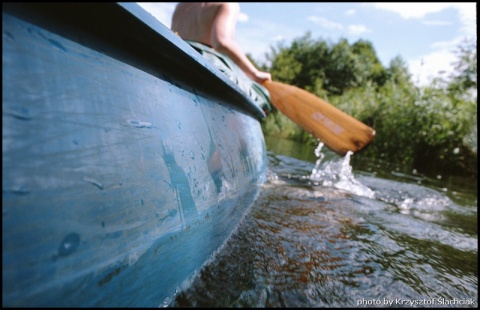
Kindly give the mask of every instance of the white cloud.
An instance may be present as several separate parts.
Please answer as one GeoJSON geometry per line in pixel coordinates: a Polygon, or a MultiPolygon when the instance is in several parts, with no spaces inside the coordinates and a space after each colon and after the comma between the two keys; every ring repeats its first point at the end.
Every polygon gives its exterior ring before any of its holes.
{"type": "Polygon", "coordinates": [[[412,75],[414,83],[423,86],[429,85],[433,78],[439,77],[443,74],[445,78],[455,71],[453,63],[457,61],[458,59],[454,52],[462,42],[464,37],[459,36],[449,41],[436,42],[430,45],[433,51],[430,53],[420,56],[408,61],[409,70],[412,75]]]}
{"type": "Polygon", "coordinates": [[[477,15],[476,3],[454,3],[452,6],[457,10],[459,14],[459,18],[462,24],[462,35],[472,38],[477,36],[477,19],[476,15],[477,15]]]}
{"type": "Polygon", "coordinates": [[[413,18],[422,18],[426,15],[430,13],[434,13],[439,12],[447,8],[451,7],[455,5],[455,3],[425,3],[411,2],[405,3],[389,2],[384,3],[371,3],[375,8],[380,9],[386,10],[398,13],[401,17],[406,19],[413,18]]]}
{"type": "Polygon", "coordinates": [[[170,28],[171,26],[171,18],[176,5],[176,3],[148,2],[137,2],[140,6],[161,22],[167,27],[170,28]]]}
{"type": "MultiPolygon", "coordinates": [[[[458,14],[458,18],[461,25],[457,36],[448,41],[441,42],[437,42],[431,45],[432,52],[407,61],[414,82],[419,85],[424,86],[429,85],[433,78],[442,76],[446,77],[454,71],[452,63],[458,59],[453,52],[465,38],[476,40],[476,3],[413,3],[371,3],[375,8],[392,11],[398,13],[402,18],[409,19],[423,19],[427,14],[439,12],[445,9],[451,8],[456,10],[458,14]]],[[[423,23],[430,26],[437,26],[450,25],[450,21],[426,20],[423,23]]]]}
{"type": "Polygon", "coordinates": [[[357,35],[365,33],[370,32],[370,31],[366,26],[359,24],[355,25],[349,25],[348,28],[350,34],[357,35]]]}
{"type": "Polygon", "coordinates": [[[347,11],[346,10],[345,15],[349,16],[357,14],[355,13],[357,12],[353,9],[351,9],[347,11]]]}
{"type": "Polygon", "coordinates": [[[306,19],[314,23],[322,26],[328,29],[340,29],[340,31],[343,27],[341,24],[331,21],[323,17],[315,16],[310,16],[306,19]]]}
{"type": "Polygon", "coordinates": [[[422,22],[422,23],[428,26],[451,26],[452,24],[452,22],[445,21],[433,20],[426,20],[422,22]]]}
{"type": "Polygon", "coordinates": [[[235,37],[244,52],[251,54],[256,61],[262,62],[266,62],[265,53],[269,52],[271,46],[277,46],[277,44],[282,43],[288,44],[292,39],[299,36],[300,30],[293,27],[287,23],[281,23],[271,22],[265,19],[252,19],[249,23],[239,23],[237,26],[235,37]]]}
{"type": "Polygon", "coordinates": [[[450,52],[456,48],[461,42],[459,38],[457,36],[457,39],[455,39],[448,41],[442,41],[436,42],[430,45],[431,48],[435,50],[450,51],[450,52]]]}
{"type": "Polygon", "coordinates": [[[458,60],[454,52],[461,43],[462,37],[459,36],[449,41],[442,41],[436,42],[430,45],[433,51],[432,52],[415,58],[409,61],[408,62],[409,69],[415,83],[421,86],[426,86],[430,84],[433,78],[437,78],[443,75],[444,78],[448,77],[454,70],[453,62],[458,60]]]}
{"type": "Polygon", "coordinates": [[[462,25],[461,31],[463,36],[476,37],[476,15],[477,11],[475,2],[461,3],[418,3],[414,2],[406,3],[393,3],[368,3],[376,8],[390,11],[398,13],[401,17],[406,19],[415,18],[420,19],[426,16],[427,14],[439,12],[445,9],[451,8],[457,10],[459,16],[459,20],[462,25]]]}
{"type": "Polygon", "coordinates": [[[408,61],[409,70],[412,75],[413,82],[419,86],[427,86],[432,82],[433,78],[437,78],[446,73],[445,78],[453,71],[453,67],[452,63],[456,60],[454,54],[449,51],[436,51],[426,55],[408,61]]]}
{"type": "Polygon", "coordinates": [[[241,22],[248,22],[249,18],[250,17],[246,14],[241,12],[239,14],[238,21],[241,22]]]}

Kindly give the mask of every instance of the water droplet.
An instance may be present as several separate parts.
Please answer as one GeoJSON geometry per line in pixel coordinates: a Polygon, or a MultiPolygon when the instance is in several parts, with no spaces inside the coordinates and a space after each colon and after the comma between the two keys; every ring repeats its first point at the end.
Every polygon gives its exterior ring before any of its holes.
{"type": "Polygon", "coordinates": [[[26,184],[17,184],[19,185],[15,185],[11,188],[7,188],[3,190],[5,191],[9,191],[15,194],[20,195],[24,195],[28,194],[30,190],[28,185],[26,184]]]}
{"type": "Polygon", "coordinates": [[[148,122],[145,122],[137,120],[128,119],[127,122],[128,123],[131,125],[132,125],[137,128],[152,128],[152,124],[148,122]]]}
{"type": "Polygon", "coordinates": [[[91,178],[84,177],[83,180],[83,181],[91,183],[96,186],[100,189],[104,190],[103,189],[103,184],[96,180],[91,178]]]}
{"type": "Polygon", "coordinates": [[[5,109],[4,113],[12,116],[18,119],[23,120],[29,120],[33,117],[28,109],[24,107],[18,106],[14,106],[16,107],[10,107],[5,109]]]}
{"type": "Polygon", "coordinates": [[[58,250],[58,255],[61,256],[66,256],[72,254],[78,247],[80,243],[80,238],[79,234],[75,233],[70,233],[63,239],[58,250]]]}
{"type": "Polygon", "coordinates": [[[163,303],[163,307],[165,308],[169,307],[169,305],[171,302],[172,298],[168,297],[164,299],[163,303]]]}

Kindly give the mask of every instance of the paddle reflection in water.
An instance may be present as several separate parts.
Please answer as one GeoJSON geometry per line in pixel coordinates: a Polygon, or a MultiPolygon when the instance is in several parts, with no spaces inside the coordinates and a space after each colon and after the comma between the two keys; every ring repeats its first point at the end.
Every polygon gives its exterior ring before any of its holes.
{"type": "Polygon", "coordinates": [[[320,147],[315,151],[318,158],[316,164],[269,152],[269,178],[257,201],[231,238],[190,282],[185,284],[172,300],[167,300],[164,306],[217,307],[364,307],[378,306],[476,307],[478,303],[478,254],[476,194],[463,199],[461,204],[455,202],[438,188],[421,185],[407,178],[402,181],[384,179],[360,172],[353,174],[349,154],[344,157],[325,161],[320,147]]]}

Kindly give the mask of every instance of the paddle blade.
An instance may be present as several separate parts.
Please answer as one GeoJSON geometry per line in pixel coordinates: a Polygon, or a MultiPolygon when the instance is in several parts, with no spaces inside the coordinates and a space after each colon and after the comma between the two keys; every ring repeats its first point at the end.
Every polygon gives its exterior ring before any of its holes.
{"type": "Polygon", "coordinates": [[[312,94],[297,87],[273,81],[267,81],[263,85],[269,91],[272,103],[276,108],[305,130],[310,133],[322,142],[330,149],[339,155],[344,156],[348,151],[357,152],[369,144],[374,138],[375,134],[375,130],[323,100],[312,94]]]}

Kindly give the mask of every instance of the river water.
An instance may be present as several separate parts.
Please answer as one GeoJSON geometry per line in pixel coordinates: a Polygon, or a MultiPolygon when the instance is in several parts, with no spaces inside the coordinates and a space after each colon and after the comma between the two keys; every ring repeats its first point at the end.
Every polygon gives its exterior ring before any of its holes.
{"type": "Polygon", "coordinates": [[[266,137],[269,161],[268,179],[257,200],[231,237],[209,262],[164,305],[176,307],[428,307],[478,307],[478,285],[477,186],[476,182],[445,176],[426,177],[416,172],[364,160],[355,161],[354,154],[340,158],[320,145],[316,149],[293,142],[266,137]]]}

